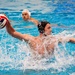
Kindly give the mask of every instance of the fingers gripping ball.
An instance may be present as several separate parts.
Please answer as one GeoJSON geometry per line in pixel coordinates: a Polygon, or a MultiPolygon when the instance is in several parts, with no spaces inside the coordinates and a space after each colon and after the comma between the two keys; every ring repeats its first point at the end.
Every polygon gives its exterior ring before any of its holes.
{"type": "Polygon", "coordinates": [[[4,28],[6,25],[8,20],[6,16],[4,14],[0,14],[0,29],[4,28]]]}

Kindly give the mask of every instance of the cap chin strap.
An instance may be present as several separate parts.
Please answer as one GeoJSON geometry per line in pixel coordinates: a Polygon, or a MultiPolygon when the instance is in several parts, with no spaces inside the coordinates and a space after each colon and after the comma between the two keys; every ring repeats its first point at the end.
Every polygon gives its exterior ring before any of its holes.
{"type": "Polygon", "coordinates": [[[44,36],[48,36],[44,33],[43,34],[44,36]]]}

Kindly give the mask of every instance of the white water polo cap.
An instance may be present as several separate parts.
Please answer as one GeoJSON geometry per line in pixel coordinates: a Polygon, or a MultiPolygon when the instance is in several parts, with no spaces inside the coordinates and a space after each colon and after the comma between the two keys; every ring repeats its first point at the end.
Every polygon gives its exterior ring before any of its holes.
{"type": "Polygon", "coordinates": [[[31,14],[28,9],[24,9],[22,12],[22,13],[25,12],[29,14],[30,17],[31,15],[31,14]]]}
{"type": "Polygon", "coordinates": [[[0,14],[0,29],[4,28],[5,27],[7,22],[7,18],[4,14],[0,14]]]}

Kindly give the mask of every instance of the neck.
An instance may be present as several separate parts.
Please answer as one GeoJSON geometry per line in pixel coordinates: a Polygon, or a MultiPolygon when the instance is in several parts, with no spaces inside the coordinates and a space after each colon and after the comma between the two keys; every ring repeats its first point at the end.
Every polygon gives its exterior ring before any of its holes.
{"type": "Polygon", "coordinates": [[[43,38],[41,37],[46,37],[47,35],[43,33],[44,34],[40,33],[40,37],[43,38]]]}

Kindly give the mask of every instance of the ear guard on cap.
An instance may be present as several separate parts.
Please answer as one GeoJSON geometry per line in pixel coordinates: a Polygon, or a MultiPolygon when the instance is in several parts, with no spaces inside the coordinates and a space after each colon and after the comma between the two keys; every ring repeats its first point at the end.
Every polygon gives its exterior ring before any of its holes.
{"type": "Polygon", "coordinates": [[[40,33],[44,33],[44,28],[41,24],[41,21],[38,25],[38,29],[40,33]]]}

